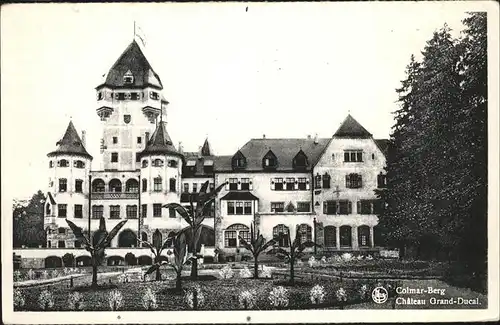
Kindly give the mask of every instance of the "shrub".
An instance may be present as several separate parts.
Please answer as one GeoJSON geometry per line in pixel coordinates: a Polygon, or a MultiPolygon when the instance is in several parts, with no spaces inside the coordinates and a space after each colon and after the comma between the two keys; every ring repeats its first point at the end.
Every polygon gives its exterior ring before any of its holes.
{"type": "Polygon", "coordinates": [[[286,289],[282,286],[278,286],[278,287],[273,288],[271,292],[269,294],[270,305],[276,308],[280,308],[287,307],[289,303],[288,294],[288,290],[286,289]]]}
{"type": "Polygon", "coordinates": [[[29,280],[34,280],[36,278],[36,274],[35,271],[34,271],[31,269],[29,269],[26,275],[29,280]]]}
{"type": "Polygon", "coordinates": [[[256,294],[255,290],[245,290],[241,292],[240,293],[238,299],[240,308],[245,309],[251,309],[255,307],[256,305],[256,294]]]}
{"type": "Polygon", "coordinates": [[[24,307],[25,303],[25,298],[23,293],[18,289],[17,288],[14,292],[13,299],[14,307],[17,309],[24,307]]]}
{"type": "Polygon", "coordinates": [[[83,295],[78,292],[74,292],[69,294],[68,303],[69,301],[69,308],[72,310],[83,310],[84,306],[83,295]]]}
{"type": "Polygon", "coordinates": [[[52,293],[45,289],[40,294],[38,298],[38,303],[39,307],[43,310],[48,310],[54,306],[54,298],[52,294],[52,293]]]}
{"type": "Polygon", "coordinates": [[[44,270],[41,275],[41,278],[44,279],[48,279],[49,277],[49,272],[46,270],[44,270]]]}
{"type": "Polygon", "coordinates": [[[302,260],[298,259],[296,263],[298,265],[296,266],[302,267],[304,263],[302,260]]]}
{"type": "Polygon", "coordinates": [[[352,260],[353,256],[351,253],[345,253],[343,254],[342,255],[342,260],[348,262],[352,260]]]}
{"type": "Polygon", "coordinates": [[[120,291],[116,290],[111,291],[108,296],[108,301],[110,308],[112,311],[116,311],[117,310],[123,306],[123,297],[120,291]]]}
{"type": "Polygon", "coordinates": [[[233,277],[234,273],[230,266],[229,265],[225,265],[219,272],[219,276],[220,275],[222,279],[229,279],[233,277]]]}
{"type": "Polygon", "coordinates": [[[145,310],[152,310],[157,308],[157,302],[156,295],[152,292],[151,288],[147,288],[142,298],[142,303],[145,310]]]}
{"type": "Polygon", "coordinates": [[[272,272],[271,268],[264,265],[262,265],[262,267],[260,275],[261,278],[271,278],[272,276],[272,272]]]}
{"type": "Polygon", "coordinates": [[[53,269],[50,273],[50,278],[56,278],[60,276],[60,275],[58,271],[54,269],[54,271],[53,269]]]}
{"type": "Polygon", "coordinates": [[[357,258],[357,260],[363,260],[363,256],[362,255],[358,255],[357,258]]]}
{"type": "Polygon", "coordinates": [[[17,270],[13,272],[13,276],[14,282],[17,282],[22,280],[23,279],[22,274],[20,271],[17,270]]]}
{"type": "Polygon", "coordinates": [[[243,266],[245,267],[241,270],[240,271],[240,277],[243,278],[250,278],[252,277],[252,273],[247,266],[243,266]]]}
{"type": "Polygon", "coordinates": [[[325,295],[325,291],[324,287],[319,285],[315,285],[310,291],[310,299],[313,304],[320,304],[324,302],[325,295]]]}
{"type": "Polygon", "coordinates": [[[327,260],[325,256],[323,256],[320,261],[322,264],[326,264],[327,262],[327,260]]]}
{"type": "Polygon", "coordinates": [[[189,308],[196,310],[203,306],[205,301],[205,298],[200,286],[196,285],[196,286],[190,289],[186,292],[185,299],[187,304],[189,308]]]}
{"type": "Polygon", "coordinates": [[[373,260],[373,259],[372,255],[368,255],[367,257],[366,255],[366,260],[373,260]]]}
{"type": "Polygon", "coordinates": [[[342,256],[338,255],[334,255],[334,258],[335,262],[342,262],[343,260],[342,256]]]}
{"type": "Polygon", "coordinates": [[[343,302],[347,301],[347,295],[345,290],[341,287],[336,292],[336,297],[339,302],[343,302]]]}
{"type": "Polygon", "coordinates": [[[75,261],[75,257],[74,255],[70,253],[67,253],[63,255],[62,259],[64,266],[68,267],[73,266],[73,265],[75,261]]]}
{"type": "Polygon", "coordinates": [[[368,300],[369,296],[369,289],[367,285],[365,284],[364,284],[360,287],[359,291],[359,295],[361,300],[363,301],[368,300]]]}

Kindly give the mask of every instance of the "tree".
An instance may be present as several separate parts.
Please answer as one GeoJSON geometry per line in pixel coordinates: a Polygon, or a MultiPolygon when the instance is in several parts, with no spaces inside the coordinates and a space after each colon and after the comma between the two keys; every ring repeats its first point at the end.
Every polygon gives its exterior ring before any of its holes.
{"type": "Polygon", "coordinates": [[[175,232],[170,232],[166,240],[162,244],[161,239],[161,232],[157,229],[153,234],[152,239],[152,243],[145,241],[140,240],[144,244],[150,249],[154,256],[154,263],[160,265],[155,269],[156,273],[156,281],[161,281],[161,276],[160,269],[161,263],[160,259],[162,251],[172,245],[174,237],[177,235],[175,232]]]}
{"type": "MultiPolygon", "coordinates": [[[[190,208],[188,212],[183,206],[177,203],[170,203],[163,206],[164,208],[173,209],[178,212],[181,216],[189,225],[189,226],[186,230],[190,233],[186,234],[188,241],[188,250],[192,252],[197,258],[198,243],[202,228],[202,223],[204,220],[208,209],[218,194],[226,184],[223,184],[211,191],[207,193],[207,190],[209,185],[209,181],[206,181],[202,186],[199,193],[197,193],[196,209],[194,206],[193,197],[190,195],[190,208]]],[[[191,276],[194,280],[198,277],[197,259],[194,258],[191,269],[191,276]]]]}
{"type": "Polygon", "coordinates": [[[248,242],[241,236],[239,236],[240,244],[244,246],[246,249],[250,251],[253,256],[254,260],[254,278],[257,279],[258,277],[258,256],[268,248],[276,244],[277,243],[275,239],[268,240],[267,242],[258,229],[256,233],[254,233],[254,225],[252,222],[250,232],[250,242],[248,242]]]}
{"type": "Polygon", "coordinates": [[[174,270],[176,274],[176,290],[178,291],[182,290],[182,271],[185,264],[196,261],[196,256],[192,256],[188,258],[186,234],[185,232],[180,232],[180,233],[173,235],[166,240],[165,243],[169,243],[173,242],[174,249],[173,250],[174,258],[172,262],[158,261],[154,264],[146,271],[146,275],[156,272],[158,273],[162,265],[170,265],[174,270]]]}
{"type": "Polygon", "coordinates": [[[293,242],[291,242],[290,231],[288,231],[284,234],[282,234],[274,240],[279,241],[283,237],[285,237],[287,243],[291,244],[288,251],[281,247],[274,247],[266,253],[269,254],[274,254],[279,258],[288,261],[290,265],[290,284],[294,286],[294,266],[296,259],[303,256],[303,251],[307,248],[315,247],[320,247],[322,246],[311,241],[307,241],[303,242],[301,240],[302,234],[299,225],[296,225],[296,232],[295,237],[293,242]]]}
{"type": "Polygon", "coordinates": [[[120,222],[108,233],[106,229],[105,221],[104,217],[101,216],[99,228],[93,235],[92,240],[89,233],[89,238],[85,237],[81,228],[77,226],[72,222],[66,219],[66,221],[71,229],[76,238],[81,244],[81,246],[87,250],[91,254],[92,276],[92,287],[97,287],[97,268],[102,262],[104,258],[105,249],[110,246],[112,240],[118,233],[127,221],[126,219],[120,222]]]}
{"type": "Polygon", "coordinates": [[[40,190],[34,194],[26,206],[21,205],[17,201],[13,206],[13,247],[21,247],[24,245],[28,247],[37,247],[45,245],[46,241],[46,234],[44,230],[44,204],[46,200],[45,196],[40,190]]]}

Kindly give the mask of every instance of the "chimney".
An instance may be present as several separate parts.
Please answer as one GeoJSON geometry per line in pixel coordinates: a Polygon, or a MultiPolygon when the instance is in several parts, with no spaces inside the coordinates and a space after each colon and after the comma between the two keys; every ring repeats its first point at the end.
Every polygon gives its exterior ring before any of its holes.
{"type": "Polygon", "coordinates": [[[147,145],[149,141],[149,136],[150,136],[149,132],[146,132],[145,135],[145,145],[147,145]]]}
{"type": "Polygon", "coordinates": [[[202,159],[202,153],[201,155],[202,147],[203,146],[199,146],[198,155],[198,159],[202,159]]]}
{"type": "Polygon", "coordinates": [[[267,138],[266,137],[265,133],[264,135],[263,133],[263,139],[267,138]]]}
{"type": "Polygon", "coordinates": [[[179,140],[178,149],[179,153],[181,153],[182,155],[183,151],[182,142],[180,141],[179,140]]]}
{"type": "Polygon", "coordinates": [[[83,130],[82,132],[82,136],[81,137],[82,143],[85,148],[86,144],[86,131],[83,130]]]}
{"type": "Polygon", "coordinates": [[[316,132],[314,139],[314,144],[318,144],[319,143],[318,138],[318,136],[316,132]]]}

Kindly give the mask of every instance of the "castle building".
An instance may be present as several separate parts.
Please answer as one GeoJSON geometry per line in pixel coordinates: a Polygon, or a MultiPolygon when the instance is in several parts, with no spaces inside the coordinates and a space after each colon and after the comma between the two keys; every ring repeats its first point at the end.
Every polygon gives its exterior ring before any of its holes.
{"type": "MultiPolygon", "coordinates": [[[[155,231],[165,238],[169,232],[187,227],[187,223],[175,211],[162,208],[165,203],[176,202],[188,207],[205,181],[213,189],[221,184],[226,185],[206,213],[200,244],[203,255],[212,256],[216,247],[230,259],[247,258],[238,238],[250,238],[250,223],[254,222],[264,236],[269,239],[283,233],[291,232],[293,240],[298,226],[303,240],[311,240],[323,246],[320,250],[323,254],[341,251],[376,251],[374,239],[378,205],[374,190],[385,186],[384,168],[387,140],[377,140],[349,114],[331,138],[310,137],[298,139],[251,139],[232,155],[215,155],[207,138],[197,152],[184,152],[180,144],[176,148],[167,131],[167,101],[162,94],[162,82],[149,63],[135,39],[121,55],[97,87],[97,114],[101,121],[103,130],[100,151],[98,155],[99,170],[91,170],[92,157],[85,149],[85,133],[80,137],[71,121],[55,150],[48,154],[50,175],[45,212],[45,227],[47,234],[47,247],[75,251],[81,265],[89,263],[88,256],[79,246],[65,220],[70,220],[91,234],[98,229],[100,217],[105,217],[108,230],[124,219],[128,221],[112,242],[108,253],[108,265],[121,264],[126,252],[133,252],[141,265],[151,263],[151,253],[141,245],[140,240],[152,241],[155,231]]],[[[291,244],[282,239],[278,245],[285,246],[291,244]]]]}

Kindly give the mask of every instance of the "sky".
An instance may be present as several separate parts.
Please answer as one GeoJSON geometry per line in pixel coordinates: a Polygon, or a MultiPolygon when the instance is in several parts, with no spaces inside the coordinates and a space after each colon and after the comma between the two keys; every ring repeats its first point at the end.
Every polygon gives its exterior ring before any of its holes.
{"type": "Polygon", "coordinates": [[[207,136],[216,154],[232,155],[251,138],[298,138],[308,136],[331,137],[349,113],[377,138],[388,138],[394,121],[391,112],[397,109],[395,89],[399,87],[411,54],[418,56],[433,32],[447,23],[457,37],[463,27],[461,21],[466,15],[462,7],[409,3],[302,3],[274,4],[238,3],[237,4],[26,4],[2,6],[1,18],[2,124],[2,156],[7,163],[2,168],[17,175],[15,181],[8,185],[10,196],[29,197],[39,189],[45,192],[48,185],[48,152],[53,151],[71,119],[79,132],[87,130],[87,151],[97,157],[101,132],[100,121],[95,111],[97,107],[95,87],[133,38],[135,20],[146,38],[145,54],[164,85],[163,94],[170,103],[167,110],[168,132],[176,145],[181,140],[185,151],[196,151],[207,136]]]}

